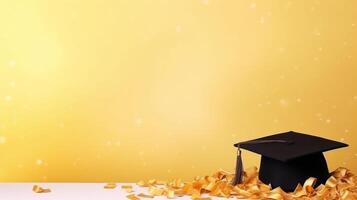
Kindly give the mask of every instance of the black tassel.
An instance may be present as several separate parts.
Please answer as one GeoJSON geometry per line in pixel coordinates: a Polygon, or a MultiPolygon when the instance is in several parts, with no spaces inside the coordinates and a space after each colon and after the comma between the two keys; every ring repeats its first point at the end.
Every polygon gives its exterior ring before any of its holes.
{"type": "Polygon", "coordinates": [[[232,185],[236,185],[241,183],[243,178],[243,173],[244,173],[242,160],[240,146],[242,144],[253,144],[272,143],[280,143],[293,144],[293,142],[292,141],[284,140],[255,140],[253,141],[241,142],[234,145],[238,148],[236,166],[235,176],[232,182],[232,185]]]}
{"type": "Polygon", "coordinates": [[[240,148],[238,147],[237,157],[236,161],[236,165],[235,176],[232,183],[234,185],[236,185],[242,182],[243,174],[243,165],[242,161],[241,152],[240,148]]]}

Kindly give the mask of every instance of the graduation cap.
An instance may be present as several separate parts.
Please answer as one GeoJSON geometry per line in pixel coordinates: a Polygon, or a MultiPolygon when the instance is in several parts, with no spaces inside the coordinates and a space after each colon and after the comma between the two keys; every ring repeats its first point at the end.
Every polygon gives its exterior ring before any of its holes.
{"type": "Polygon", "coordinates": [[[348,146],[347,144],[315,136],[290,131],[256,139],[235,144],[233,145],[238,148],[236,168],[236,174],[232,184],[235,185],[241,183],[243,175],[243,166],[241,156],[241,149],[245,149],[261,155],[261,159],[259,173],[259,179],[266,184],[271,184],[272,188],[280,187],[287,192],[293,191],[299,183],[302,184],[310,177],[315,177],[317,180],[316,185],[326,182],[330,175],[328,169],[328,167],[323,152],[348,146]]]}

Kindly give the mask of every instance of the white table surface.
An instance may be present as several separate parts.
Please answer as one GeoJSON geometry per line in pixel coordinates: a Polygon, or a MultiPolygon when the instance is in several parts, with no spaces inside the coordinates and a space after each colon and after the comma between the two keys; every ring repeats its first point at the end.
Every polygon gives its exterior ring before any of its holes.
{"type": "MultiPolygon", "coordinates": [[[[0,183],[0,200],[119,200],[121,199],[125,200],[128,193],[121,189],[121,185],[132,185],[134,190],[134,194],[144,193],[148,195],[147,188],[140,187],[135,184],[125,183],[118,183],[117,188],[113,189],[105,189],[103,188],[106,183],[0,183]],[[36,193],[32,191],[33,185],[38,185],[42,187],[51,189],[51,193],[36,193]]],[[[190,195],[183,197],[178,197],[174,199],[181,199],[179,200],[191,199],[190,195]]],[[[168,198],[156,196],[158,197],[152,198],[155,200],[162,200],[168,198]]],[[[219,198],[215,197],[211,199],[226,199],[224,198],[219,198]]],[[[147,199],[150,200],[150,198],[140,198],[143,200],[147,199]]]]}

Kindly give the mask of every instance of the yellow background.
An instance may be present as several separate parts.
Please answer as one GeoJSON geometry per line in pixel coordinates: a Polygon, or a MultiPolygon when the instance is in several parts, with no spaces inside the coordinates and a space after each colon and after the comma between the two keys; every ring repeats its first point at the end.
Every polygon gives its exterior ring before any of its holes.
{"type": "MultiPolygon", "coordinates": [[[[357,2],[353,0],[346,1],[324,0],[269,1],[223,0],[66,0],[60,1],[38,0],[0,1],[0,181],[134,181],[151,178],[163,179],[178,178],[189,179],[197,175],[209,174],[220,168],[233,172],[235,157],[233,143],[282,131],[295,130],[346,142],[351,147],[326,153],[330,170],[342,165],[357,172],[357,57],[357,2]]],[[[259,155],[244,151],[245,167],[259,165],[259,155]]]]}

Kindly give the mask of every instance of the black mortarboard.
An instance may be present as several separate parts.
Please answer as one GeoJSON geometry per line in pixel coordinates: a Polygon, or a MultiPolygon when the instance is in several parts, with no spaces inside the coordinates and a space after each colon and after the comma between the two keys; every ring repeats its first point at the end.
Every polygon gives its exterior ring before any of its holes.
{"type": "Polygon", "coordinates": [[[240,148],[248,150],[261,155],[261,160],[259,172],[259,179],[266,184],[271,184],[272,188],[279,187],[288,192],[293,191],[299,183],[303,184],[308,177],[313,177],[317,178],[316,186],[324,182],[330,177],[327,164],[323,154],[323,152],[348,146],[348,145],[340,142],[334,141],[319,137],[290,131],[290,132],[281,133],[244,142],[234,144],[235,147],[238,147],[238,151],[236,167],[236,175],[233,184],[235,185],[242,182],[243,169],[241,157],[241,152],[240,148]]]}

